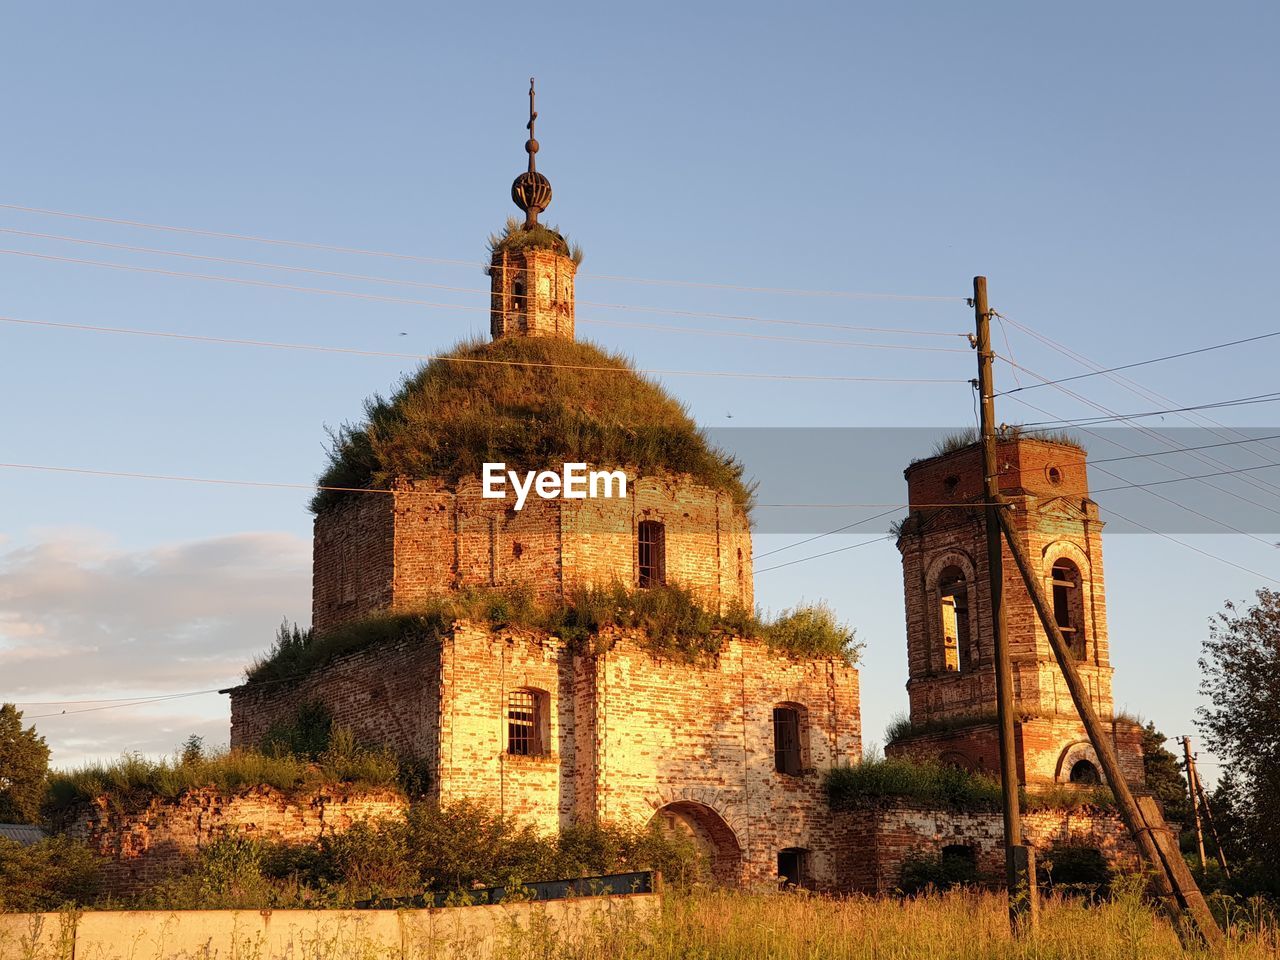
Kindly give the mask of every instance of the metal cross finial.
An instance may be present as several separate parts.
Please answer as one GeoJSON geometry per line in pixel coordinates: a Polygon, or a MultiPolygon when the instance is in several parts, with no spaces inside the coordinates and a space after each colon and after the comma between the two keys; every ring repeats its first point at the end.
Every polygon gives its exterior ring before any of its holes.
{"type": "Polygon", "coordinates": [[[529,157],[529,172],[535,172],[535,157],[538,147],[535,135],[535,123],[537,116],[535,105],[535,78],[531,77],[529,93],[530,109],[530,117],[527,127],[529,131],[529,140],[526,146],[529,157]]]}

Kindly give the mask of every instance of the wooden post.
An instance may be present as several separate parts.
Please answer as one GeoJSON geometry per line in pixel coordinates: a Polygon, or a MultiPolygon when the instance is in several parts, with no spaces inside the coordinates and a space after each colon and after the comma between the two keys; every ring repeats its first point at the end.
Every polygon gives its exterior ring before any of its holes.
{"type": "Polygon", "coordinates": [[[1054,655],[1117,803],[1118,810],[1144,857],[1152,867],[1157,890],[1181,935],[1183,917],[1189,918],[1196,932],[1212,948],[1222,948],[1226,943],[1199,889],[1192,878],[1152,799],[1144,797],[1151,811],[1145,814],[1140,809],[1123,775],[1114,746],[1096,713],[1087,688],[1076,667],[1073,656],[1057,624],[1039,577],[1018,537],[1008,514],[1008,504],[1002,502],[997,518],[1047,636],[1054,655]]]}
{"type": "Polygon", "coordinates": [[[1004,590],[1003,559],[997,503],[999,495],[992,367],[994,355],[991,347],[989,310],[986,277],[978,276],[973,280],[980,419],[984,489],[988,577],[995,671],[1008,903],[1011,926],[1015,934],[1034,929],[1038,918],[1033,850],[1023,844],[1020,817],[1012,670],[1008,647],[1004,590]]]}
{"type": "Polygon", "coordinates": [[[1195,765],[1195,754],[1190,754],[1189,765],[1191,773],[1191,785],[1207,820],[1213,837],[1217,858],[1225,876],[1230,879],[1231,875],[1216,824],[1195,765]]]}
{"type": "Polygon", "coordinates": [[[1193,811],[1194,827],[1197,841],[1199,860],[1202,871],[1206,869],[1206,858],[1199,802],[1196,787],[1196,777],[1189,736],[1182,736],[1181,741],[1183,746],[1189,795],[1193,811]]]}

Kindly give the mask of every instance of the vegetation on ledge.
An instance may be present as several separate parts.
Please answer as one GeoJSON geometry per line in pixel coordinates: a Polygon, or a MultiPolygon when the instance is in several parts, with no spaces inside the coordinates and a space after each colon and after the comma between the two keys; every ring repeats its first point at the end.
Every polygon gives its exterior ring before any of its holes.
{"type": "Polygon", "coordinates": [[[322,634],[283,623],[272,648],[245,672],[249,682],[279,681],[299,677],[337,657],[390,642],[408,639],[425,644],[440,640],[459,619],[487,623],[496,629],[515,627],[540,630],[585,647],[607,627],[641,630],[648,648],[654,655],[692,661],[715,657],[728,634],[760,640],[779,653],[801,659],[837,657],[856,664],[861,648],[852,628],[840,622],[826,604],[801,605],[766,619],[739,608],[720,616],[705,609],[690,592],[676,585],[633,590],[616,583],[613,587],[575,591],[565,604],[544,604],[534,601],[528,592],[469,589],[442,596],[413,611],[383,614],[335,628],[322,634]]]}
{"type": "Polygon", "coordinates": [[[138,754],[126,754],[115,762],[90,764],[70,771],[56,771],[50,774],[46,813],[55,819],[78,803],[103,799],[120,810],[140,810],[156,799],[174,799],[193,789],[214,788],[226,794],[260,786],[269,786],[285,792],[302,792],[321,785],[348,784],[355,788],[396,788],[400,769],[397,759],[388,751],[358,747],[348,730],[335,730],[324,750],[314,760],[281,750],[265,753],[252,750],[221,751],[205,754],[194,737],[180,756],[164,760],[150,760],[138,754]]]}
{"type": "MultiPolygon", "coordinates": [[[[439,478],[447,482],[480,477],[484,462],[503,462],[520,471],[550,469],[564,462],[584,462],[616,469],[687,474],[707,486],[729,493],[737,504],[749,510],[752,489],[738,460],[712,447],[685,407],[656,383],[633,370],[628,360],[585,342],[543,337],[467,341],[408,376],[390,399],[375,395],[365,403],[365,423],[344,425],[331,432],[330,463],[318,482],[323,487],[388,489],[397,478],[439,478]]],[[[317,513],[357,494],[320,489],[311,502],[317,513]]]]}
{"type": "MultiPolygon", "coordinates": [[[[583,259],[583,249],[578,243],[571,244],[558,228],[539,224],[527,230],[522,219],[511,215],[507,220],[501,232],[489,235],[488,252],[491,261],[506,253],[511,253],[530,248],[548,249],[571,259],[575,265],[580,265],[583,259]]],[[[486,267],[486,275],[490,268],[486,267]]]]}
{"type": "MultiPolygon", "coordinates": [[[[1028,429],[1016,424],[1000,426],[997,436],[999,441],[1032,440],[1074,447],[1084,453],[1085,449],[1081,441],[1068,431],[1056,430],[1028,429]]],[[[911,461],[911,465],[935,458],[945,456],[978,445],[981,438],[976,428],[970,427],[951,432],[945,435],[935,443],[931,453],[927,456],[915,458],[911,461]]]]}
{"type": "MultiPolygon", "coordinates": [[[[965,809],[997,809],[1001,798],[999,781],[989,776],[964,770],[932,760],[868,757],[858,764],[830,770],[825,783],[830,806],[835,810],[854,809],[883,800],[906,800],[965,809]]],[[[1110,789],[1103,787],[1090,788],[1064,785],[1034,790],[1020,790],[1023,810],[1052,809],[1076,809],[1090,806],[1108,808],[1115,805],[1110,789]]]]}

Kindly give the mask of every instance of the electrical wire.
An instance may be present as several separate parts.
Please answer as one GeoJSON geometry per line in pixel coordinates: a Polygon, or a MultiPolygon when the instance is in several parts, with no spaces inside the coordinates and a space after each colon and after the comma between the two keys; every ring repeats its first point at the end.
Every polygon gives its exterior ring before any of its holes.
{"type": "MultiPolygon", "coordinates": [[[[305,286],[266,280],[182,271],[153,267],[8,249],[0,249],[0,255],[27,257],[57,262],[104,267],[117,270],[215,282],[279,289],[311,294],[460,311],[491,313],[491,307],[445,303],[420,299],[305,286]]],[[[575,322],[595,323],[614,326],[656,329],[677,332],[762,340],[845,346],[872,349],[899,349],[912,351],[965,352],[962,348],[954,348],[797,338],[764,335],[740,331],[725,331],[615,320],[598,320],[582,317],[575,322]]]]}
{"type": "Polygon", "coordinates": [[[834,529],[785,546],[757,554],[753,553],[752,561],[810,543],[896,513],[904,507],[895,506],[891,509],[866,518],[861,519],[834,529]]]}
{"type": "MultiPolygon", "coordinates": [[[[1226,348],[1255,342],[1280,336],[1280,331],[1263,334],[1176,353],[1141,361],[1135,362],[1029,385],[1020,385],[1012,389],[996,393],[997,397],[1042,387],[1056,385],[1167,361],[1201,354],[1226,348]]],[[[1009,361],[1016,369],[1018,366],[1009,361]]]]}
{"type": "Polygon", "coordinates": [[[894,534],[886,535],[822,553],[804,557],[754,571],[756,575],[820,558],[825,557],[855,549],[865,546],[894,539],[894,534]]]}
{"type": "Polygon", "coordinates": [[[233,338],[139,329],[0,316],[0,322],[30,326],[120,335],[139,336],[192,342],[353,355],[381,358],[472,364],[640,374],[656,376],[692,376],[809,382],[927,383],[962,383],[967,381],[945,379],[868,377],[809,374],[781,374],[739,371],[701,371],[580,364],[561,364],[533,361],[512,361],[487,358],[421,354],[259,340],[244,338],[233,338]]]}
{"type": "MultiPolygon", "coordinates": [[[[434,289],[487,296],[491,295],[491,290],[406,279],[319,269],[296,265],[247,259],[205,255],[134,245],[0,227],[0,233],[50,240],[103,247],[133,252],[264,269],[294,272],[364,282],[434,289]]],[[[576,305],[623,311],[831,329],[932,337],[967,337],[965,333],[917,330],[893,327],[856,325],[842,323],[759,317],[751,315],[602,302],[575,298],[576,305]]],[[[458,305],[457,309],[479,310],[488,308],[458,305]]]]}
{"type": "MultiPolygon", "coordinates": [[[[1222,408],[1280,401],[1280,392],[1273,392],[1233,400],[1128,414],[1115,414],[1096,417],[1037,421],[1019,425],[1019,429],[1025,432],[1047,432],[1085,425],[1099,425],[1104,423],[1140,419],[1182,412],[1222,408]]],[[[1019,367],[1026,372],[1038,375],[1024,366],[1019,367]]],[[[1008,363],[1013,362],[1001,357],[1008,363]]]]}
{"type": "MultiPolygon", "coordinates": [[[[1101,370],[1103,365],[1060,342],[1011,318],[1004,317],[1009,323],[1022,332],[1088,369],[1101,370]]],[[[1120,374],[1107,373],[1106,378],[1143,400],[1174,405],[1178,403],[1168,396],[1143,386],[1131,378],[1120,374]]],[[[1202,412],[1182,412],[1174,415],[1189,423],[1209,425],[1210,432],[1215,436],[1245,438],[1245,434],[1237,428],[1230,427],[1202,412]]],[[[1255,477],[1246,476],[1241,479],[1254,488],[1280,492],[1280,487],[1255,477]]],[[[1226,465],[1224,461],[1211,457],[1199,458],[1207,464],[1226,465]]],[[[1269,444],[1263,445],[1273,453],[1280,454],[1280,447],[1269,444]]],[[[1249,450],[1260,459],[1266,459],[1257,450],[1249,450]]]]}
{"type": "MultiPolygon", "coordinates": [[[[209,237],[391,259],[413,262],[490,267],[488,263],[470,260],[431,257],[314,242],[289,240],[109,217],[91,215],[9,203],[0,203],[0,208],[41,215],[209,237]]],[[[929,302],[965,302],[964,296],[947,296],[839,291],[752,286],[728,283],[656,279],[581,272],[577,276],[588,276],[597,279],[641,284],[720,289],[796,296],[929,302]]]]}

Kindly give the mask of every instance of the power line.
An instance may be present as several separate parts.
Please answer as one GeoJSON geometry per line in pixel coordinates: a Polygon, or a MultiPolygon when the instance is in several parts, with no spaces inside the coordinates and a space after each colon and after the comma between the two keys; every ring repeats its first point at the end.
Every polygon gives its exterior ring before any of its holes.
{"type": "MultiPolygon", "coordinates": [[[[1097,370],[1103,369],[1102,365],[1064,344],[1011,318],[1004,319],[1029,336],[1048,346],[1084,367],[1097,370]]],[[[1141,399],[1175,405],[1179,402],[1159,392],[1143,386],[1128,376],[1108,373],[1107,378],[1141,399]]],[[[1229,427],[1201,411],[1174,414],[1187,422],[1209,424],[1211,431],[1215,436],[1244,438],[1245,434],[1235,428],[1229,427]]],[[[1258,489],[1280,492],[1280,487],[1256,477],[1244,476],[1241,480],[1258,489]]],[[[1210,456],[1196,457],[1205,463],[1226,466],[1225,462],[1210,456]]],[[[1280,455],[1280,447],[1265,443],[1266,449],[1280,455]]],[[[1265,459],[1261,453],[1250,451],[1260,459],[1265,459]]]]}
{"type": "MultiPolygon", "coordinates": [[[[1146,360],[1093,371],[1085,373],[1029,385],[1020,385],[1012,389],[999,392],[995,396],[1003,396],[1023,391],[1075,381],[1171,360],[1205,353],[1221,349],[1259,341],[1280,336],[1280,331],[1273,332],[1167,355],[1146,360]]],[[[1017,367],[1011,359],[1006,361],[1017,367]]]]}
{"type": "Polygon", "coordinates": [[[753,553],[753,561],[774,554],[795,548],[879,519],[898,512],[902,507],[896,506],[888,510],[870,517],[864,518],[812,537],[772,550],[757,554],[753,553]]]}
{"type": "MultiPolygon", "coordinates": [[[[1125,414],[1116,414],[1096,417],[1038,421],[1020,425],[1020,429],[1029,432],[1047,432],[1068,427],[1087,425],[1097,425],[1109,422],[1134,420],[1182,412],[1215,409],[1279,401],[1280,392],[1273,392],[1238,399],[1137,413],[1125,414]]],[[[1024,366],[1019,365],[1023,371],[1039,376],[1024,366]]]]}
{"type": "MultiPolygon", "coordinates": [[[[0,254],[82,265],[92,265],[111,269],[181,278],[286,290],[294,292],[459,311],[491,313],[491,308],[474,305],[444,303],[407,297],[400,297],[282,283],[274,281],[200,273],[145,266],[0,248],[0,254]]],[[[872,349],[900,349],[913,351],[966,352],[960,348],[954,348],[797,338],[764,335],[740,331],[727,331],[652,324],[631,321],[601,320],[580,317],[575,321],[625,327],[635,327],[705,335],[814,344],[834,345],[872,349]]]]}
{"type": "Polygon", "coordinates": [[[582,364],[560,364],[532,361],[521,361],[369,350],[354,348],[224,337],[51,321],[0,316],[0,322],[39,327],[121,335],[139,336],[192,342],[353,355],[382,358],[472,364],[640,374],[656,376],[693,376],[809,382],[927,383],[953,384],[966,382],[961,380],[917,378],[895,378],[808,374],[784,374],[731,371],[699,371],[582,364]]]}
{"type": "MultiPolygon", "coordinates": [[[[198,254],[157,248],[0,227],[0,233],[102,247],[140,253],[273,270],[288,271],[355,281],[433,289],[490,296],[490,290],[407,279],[320,269],[290,264],[198,254]]],[[[762,317],[752,315],[668,308],[594,301],[575,298],[576,305],[623,311],[831,329],[932,337],[967,337],[966,333],[918,330],[902,328],[762,317]]],[[[483,310],[491,308],[458,305],[456,309],[483,310]]],[[[585,322],[607,322],[593,319],[585,322]]]]}
{"type": "Polygon", "coordinates": [[[844,547],[818,554],[804,557],[773,566],[754,571],[754,574],[759,574],[843,552],[876,543],[894,539],[892,534],[882,536],[844,547]]]}
{"type": "MultiPolygon", "coordinates": [[[[488,262],[423,256],[314,242],[289,240],[132,220],[76,213],[9,203],[0,203],[0,208],[42,215],[209,237],[383,258],[414,262],[489,267],[488,262]]],[[[582,272],[577,275],[604,280],[643,284],[720,289],[798,296],[841,298],[867,300],[890,300],[932,302],[963,302],[966,298],[959,296],[946,296],[839,291],[751,286],[738,284],[641,278],[582,272]]]]}
{"type": "Polygon", "coordinates": [[[1280,463],[1270,463],[1238,468],[1207,474],[1183,477],[1170,478],[1162,480],[1127,484],[1120,486],[1101,488],[1091,492],[1101,493],[1133,488],[1142,488],[1173,483],[1178,483],[1236,474],[1280,467],[1280,463]]]}
{"type": "Polygon", "coordinates": [[[1073,461],[1063,461],[1060,465],[1064,466],[1070,465],[1108,463],[1139,459],[1146,459],[1217,448],[1237,446],[1274,440],[1280,440],[1280,434],[1261,437],[1249,438],[1202,445],[1174,447],[1165,450],[1142,453],[1136,453],[1123,456],[1104,458],[1083,458],[1073,461]]]}

